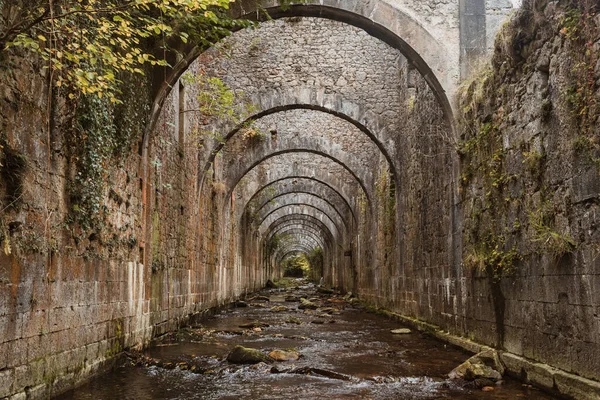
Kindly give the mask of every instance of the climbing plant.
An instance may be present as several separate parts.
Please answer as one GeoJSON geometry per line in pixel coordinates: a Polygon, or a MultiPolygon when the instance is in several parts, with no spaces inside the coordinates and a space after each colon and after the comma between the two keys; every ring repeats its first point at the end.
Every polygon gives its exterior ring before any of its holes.
{"type": "Polygon", "coordinates": [[[543,12],[549,1],[525,1],[513,20],[504,26],[498,37],[491,67],[483,71],[472,81],[465,84],[461,91],[461,102],[460,128],[462,137],[457,149],[461,162],[461,191],[465,200],[465,221],[464,262],[467,267],[483,270],[495,281],[516,274],[520,265],[529,262],[534,255],[543,255],[559,261],[563,256],[576,250],[580,243],[559,223],[565,215],[564,205],[556,201],[556,184],[549,179],[554,155],[546,153],[546,143],[556,138],[550,137],[558,116],[569,114],[575,127],[572,143],[575,153],[586,154],[592,161],[599,160],[597,119],[600,115],[600,108],[596,97],[598,89],[595,73],[598,57],[592,47],[598,36],[596,21],[598,9],[597,1],[562,1],[551,17],[543,12]],[[522,87],[518,83],[539,80],[544,83],[544,78],[562,88],[554,93],[547,87],[539,91],[541,98],[534,102],[540,108],[531,110],[542,128],[532,139],[515,135],[515,115],[527,100],[520,102],[513,100],[522,87]],[[563,45],[561,51],[568,55],[566,67],[571,69],[564,80],[552,79],[551,74],[562,74],[539,56],[544,45],[554,38],[560,38],[563,45]]]}
{"type": "Polygon", "coordinates": [[[108,97],[111,102],[119,102],[118,85],[122,72],[143,74],[145,66],[166,66],[165,52],[174,41],[186,42],[193,39],[195,44],[207,46],[228,34],[232,27],[239,23],[226,15],[230,0],[35,0],[16,2],[10,5],[0,26],[0,49],[4,50],[16,47],[26,48],[46,59],[55,87],[66,87],[71,98],[87,94],[94,94],[100,97],[108,97]]]}
{"type": "Polygon", "coordinates": [[[578,125],[580,133],[574,144],[574,150],[579,153],[585,155],[585,158],[600,170],[600,136],[596,127],[597,121],[600,116],[600,103],[596,95],[598,86],[595,74],[599,60],[599,55],[594,44],[600,33],[595,21],[598,15],[599,10],[597,2],[589,0],[582,0],[570,6],[560,21],[560,34],[566,38],[570,43],[572,62],[569,86],[566,95],[566,100],[578,125]]]}

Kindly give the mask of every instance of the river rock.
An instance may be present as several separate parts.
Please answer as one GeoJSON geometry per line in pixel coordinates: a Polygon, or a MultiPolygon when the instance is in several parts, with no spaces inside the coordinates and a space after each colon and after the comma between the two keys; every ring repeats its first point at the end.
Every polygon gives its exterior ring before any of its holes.
{"type": "Polygon", "coordinates": [[[271,308],[272,313],[273,312],[281,312],[288,311],[288,307],[284,306],[275,306],[271,308]]]}
{"type": "Polygon", "coordinates": [[[325,294],[333,294],[335,290],[324,287],[318,287],[317,290],[317,292],[325,294]]]}
{"type": "Polygon", "coordinates": [[[284,322],[300,325],[302,323],[300,319],[295,317],[290,317],[284,322]]]}
{"type": "Polygon", "coordinates": [[[484,378],[495,382],[501,380],[505,369],[498,356],[497,352],[490,349],[479,353],[469,359],[449,373],[449,379],[463,379],[468,381],[472,381],[479,378],[484,378]]]}
{"type": "Polygon", "coordinates": [[[252,366],[248,368],[252,370],[257,370],[267,372],[269,372],[270,368],[271,368],[267,363],[263,362],[259,362],[259,363],[252,365],[252,366]]]}
{"type": "Polygon", "coordinates": [[[316,304],[306,299],[302,298],[300,299],[301,303],[298,307],[298,309],[305,310],[315,310],[320,307],[316,304]]]}
{"type": "Polygon", "coordinates": [[[277,288],[277,286],[270,280],[269,279],[266,283],[266,287],[269,288],[277,288]]]}
{"type": "Polygon", "coordinates": [[[401,328],[399,329],[395,329],[391,331],[391,333],[396,334],[409,334],[413,332],[410,329],[406,328],[401,328]]]}
{"type": "Polygon", "coordinates": [[[295,351],[275,350],[269,353],[269,357],[270,357],[276,361],[295,361],[299,359],[300,358],[300,354],[295,351]]]}
{"type": "Polygon", "coordinates": [[[257,364],[261,362],[268,363],[274,362],[269,356],[264,354],[258,350],[244,347],[238,345],[229,353],[227,357],[227,361],[236,364],[257,364]]]}
{"type": "Polygon", "coordinates": [[[329,314],[339,313],[339,311],[337,308],[331,307],[323,307],[325,308],[321,308],[318,310],[322,313],[329,314]]]}
{"type": "Polygon", "coordinates": [[[256,302],[270,302],[270,298],[266,296],[256,296],[252,298],[251,301],[256,302]]]}
{"type": "Polygon", "coordinates": [[[239,325],[240,328],[252,329],[257,328],[263,328],[271,326],[269,324],[257,321],[254,321],[252,322],[239,325]]]}
{"type": "Polygon", "coordinates": [[[299,300],[299,298],[295,296],[291,295],[289,295],[285,297],[285,301],[288,302],[298,302],[299,300]]]}

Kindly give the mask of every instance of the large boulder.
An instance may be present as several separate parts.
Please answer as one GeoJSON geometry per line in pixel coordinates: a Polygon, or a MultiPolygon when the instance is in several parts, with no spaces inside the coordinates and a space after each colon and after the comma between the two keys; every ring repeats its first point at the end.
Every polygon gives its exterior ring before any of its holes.
{"type": "Polygon", "coordinates": [[[262,353],[258,350],[250,348],[246,348],[238,345],[231,351],[227,357],[227,361],[236,364],[256,364],[262,362],[268,363],[272,363],[273,359],[267,355],[262,353]]]}
{"type": "Polygon", "coordinates": [[[491,349],[479,353],[466,361],[457,367],[449,373],[449,379],[461,379],[469,381],[482,378],[494,381],[498,381],[502,379],[505,369],[496,351],[491,349]]]}

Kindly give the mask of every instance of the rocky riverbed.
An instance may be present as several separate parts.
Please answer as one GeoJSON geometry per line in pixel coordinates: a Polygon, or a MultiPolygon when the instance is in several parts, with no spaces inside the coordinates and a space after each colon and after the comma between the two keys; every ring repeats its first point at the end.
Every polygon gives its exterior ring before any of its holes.
{"type": "Polygon", "coordinates": [[[529,386],[502,377],[496,372],[487,377],[474,376],[472,372],[488,368],[477,362],[486,357],[473,358],[459,370],[451,372],[468,359],[471,355],[366,310],[357,299],[298,280],[290,288],[271,288],[235,303],[232,307],[198,324],[160,338],[142,353],[127,353],[120,367],[108,374],[96,378],[80,388],[61,396],[60,400],[103,399],[312,399],[320,398],[341,399],[548,399],[553,398],[529,386]]]}

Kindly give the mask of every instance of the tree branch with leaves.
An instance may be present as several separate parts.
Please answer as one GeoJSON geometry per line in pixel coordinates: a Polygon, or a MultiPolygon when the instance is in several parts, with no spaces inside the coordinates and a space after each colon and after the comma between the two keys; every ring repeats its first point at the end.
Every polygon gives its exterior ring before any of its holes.
{"type": "Polygon", "coordinates": [[[170,42],[179,41],[186,43],[191,40],[202,46],[210,45],[229,33],[232,28],[245,23],[230,18],[227,13],[231,0],[26,0],[22,0],[16,4],[5,5],[0,22],[0,50],[6,51],[12,48],[24,48],[40,55],[52,70],[55,87],[65,87],[71,99],[80,95],[94,94],[101,98],[105,96],[115,103],[120,102],[118,95],[119,76],[123,72],[142,74],[147,66],[167,66],[166,57],[159,56],[167,53],[170,42]]]}

